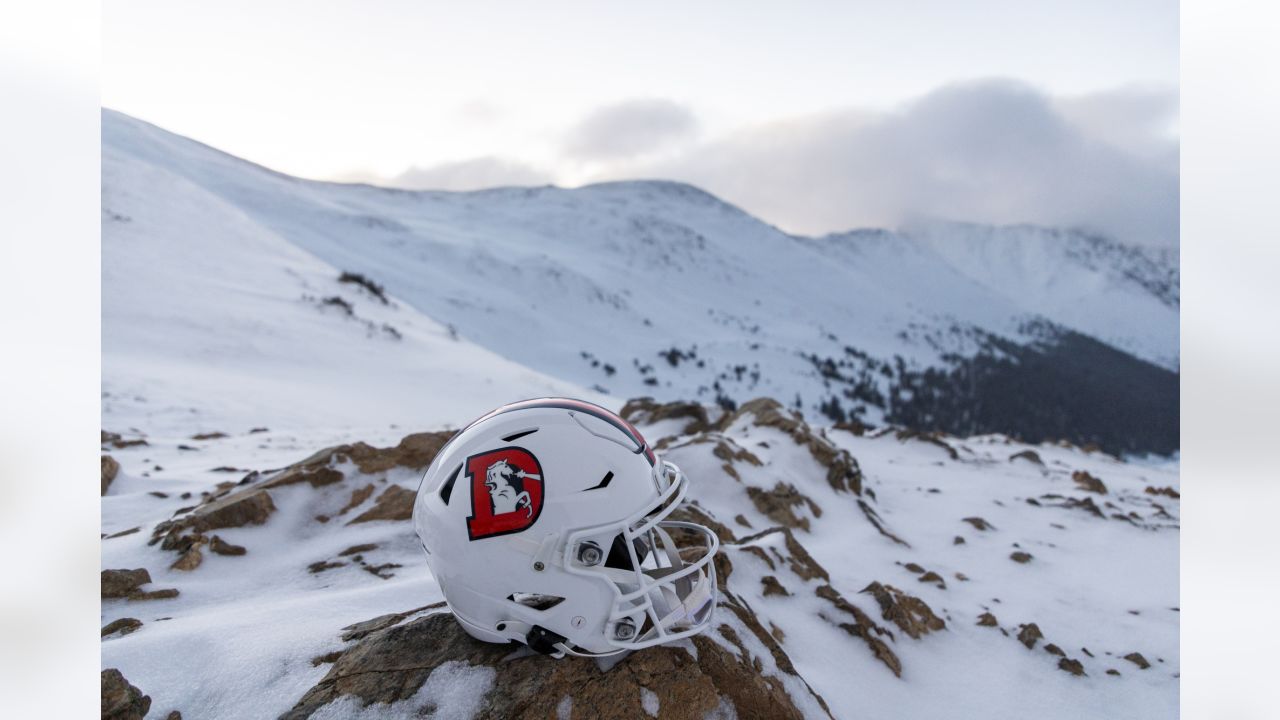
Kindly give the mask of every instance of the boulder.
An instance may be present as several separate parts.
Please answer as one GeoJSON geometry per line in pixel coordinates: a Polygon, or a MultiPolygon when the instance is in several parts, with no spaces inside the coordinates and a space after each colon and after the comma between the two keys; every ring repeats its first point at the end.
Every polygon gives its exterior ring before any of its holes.
{"type": "Polygon", "coordinates": [[[417,493],[397,485],[389,485],[375,502],[374,506],[354,519],[349,524],[353,524],[381,520],[399,521],[411,519],[413,508],[417,493]]]}
{"type": "Polygon", "coordinates": [[[101,495],[105,496],[110,485],[118,475],[120,468],[119,462],[115,460],[109,455],[103,455],[101,458],[101,495]]]}
{"type": "Polygon", "coordinates": [[[151,582],[150,573],[144,568],[130,569],[107,569],[101,571],[101,597],[105,599],[112,598],[125,598],[138,591],[140,586],[151,582]]]}
{"type": "Polygon", "coordinates": [[[1107,494],[1107,489],[1104,483],[1098,478],[1085,471],[1080,470],[1072,473],[1072,480],[1083,490],[1099,494],[1107,494]]]}
{"type": "Polygon", "coordinates": [[[860,592],[871,594],[880,606],[882,619],[892,622],[910,637],[917,639],[930,632],[945,629],[945,622],[935,614],[925,602],[894,587],[877,582],[873,582],[860,592]]]}
{"type": "Polygon", "coordinates": [[[418,697],[419,692],[436,671],[456,676],[461,673],[477,679],[475,718],[557,717],[557,708],[572,706],[603,720],[645,717],[641,689],[655,694],[662,718],[699,720],[728,705],[739,718],[800,718],[805,716],[778,677],[760,671],[730,625],[720,625],[721,642],[700,635],[691,640],[697,657],[684,647],[661,646],[627,654],[614,664],[573,657],[558,660],[500,644],[483,643],[468,636],[448,612],[437,612],[403,622],[404,616],[376,620],[379,626],[338,656],[327,674],[282,717],[286,720],[301,720],[346,697],[363,707],[415,701],[424,707],[403,707],[403,711],[426,714],[437,708],[435,696],[418,697]]]}
{"type": "Polygon", "coordinates": [[[127,681],[119,670],[114,668],[101,670],[101,720],[142,720],[150,709],[151,699],[127,681]]]}

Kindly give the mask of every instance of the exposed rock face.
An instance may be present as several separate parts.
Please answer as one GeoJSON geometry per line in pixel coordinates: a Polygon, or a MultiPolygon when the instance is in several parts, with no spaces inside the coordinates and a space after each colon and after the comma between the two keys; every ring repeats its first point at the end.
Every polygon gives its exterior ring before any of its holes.
{"type": "MultiPolygon", "coordinates": [[[[687,423],[680,434],[689,435],[706,432],[712,428],[706,408],[697,403],[681,402],[657,403],[651,396],[629,400],[623,407],[619,414],[624,419],[634,424],[652,424],[670,419],[687,419],[687,423]]],[[[655,440],[661,441],[662,437],[655,440]]]]}
{"type": "Polygon", "coordinates": [[[943,440],[941,433],[933,432],[924,432],[909,428],[896,431],[896,438],[901,441],[904,441],[913,439],[932,444],[942,448],[952,460],[959,460],[959,452],[952,446],[943,440]]]}
{"type": "Polygon", "coordinates": [[[883,638],[893,639],[892,633],[879,625],[858,607],[851,604],[830,585],[822,585],[815,590],[818,596],[829,601],[837,608],[853,618],[854,622],[837,622],[837,625],[852,635],[863,640],[876,658],[888,667],[896,677],[901,677],[902,665],[899,659],[883,638]]]}
{"type": "Polygon", "coordinates": [[[1072,473],[1072,480],[1083,490],[1099,494],[1107,494],[1107,489],[1104,483],[1098,478],[1085,471],[1076,471],[1072,473]]]}
{"type": "Polygon", "coordinates": [[[1029,624],[1021,625],[1017,638],[1021,642],[1029,649],[1034,648],[1036,642],[1044,638],[1043,634],[1034,622],[1029,624]]]}
{"type": "Polygon", "coordinates": [[[741,718],[802,718],[802,713],[777,679],[758,672],[745,650],[738,655],[708,637],[694,637],[697,660],[681,647],[662,646],[630,654],[605,672],[591,659],[571,657],[560,659],[514,652],[514,646],[483,643],[470,638],[446,611],[402,622],[403,617],[360,638],[357,644],[339,655],[327,675],[282,718],[300,720],[344,696],[354,697],[361,705],[399,702],[413,698],[436,669],[447,663],[497,670],[476,714],[476,718],[557,717],[557,707],[569,696],[575,708],[588,708],[592,717],[608,719],[644,717],[640,688],[656,693],[663,718],[704,718],[727,701],[741,718]]]}
{"type": "Polygon", "coordinates": [[[119,463],[109,455],[103,455],[101,458],[101,495],[105,496],[110,485],[119,473],[120,467],[119,463]]]}
{"type": "Polygon", "coordinates": [[[414,502],[416,497],[416,492],[392,484],[386,488],[376,501],[373,507],[355,518],[348,524],[353,524],[381,520],[389,520],[396,521],[411,519],[414,502]]]}
{"type": "Polygon", "coordinates": [[[1082,664],[1079,660],[1062,657],[1058,663],[1058,668],[1077,676],[1082,676],[1086,675],[1082,664]]]}
{"type": "Polygon", "coordinates": [[[241,546],[228,543],[219,536],[215,535],[211,537],[209,549],[216,554],[227,556],[241,556],[247,554],[247,549],[241,546]]]}
{"type": "Polygon", "coordinates": [[[1009,462],[1021,459],[1043,467],[1044,463],[1038,453],[1032,450],[1024,450],[1009,457],[1009,462]]]}
{"type": "Polygon", "coordinates": [[[104,626],[101,631],[101,636],[105,638],[110,635],[117,633],[124,635],[131,633],[141,627],[144,623],[134,618],[120,618],[104,626]]]}
{"type": "Polygon", "coordinates": [[[1171,487],[1166,487],[1158,488],[1149,486],[1144,489],[1144,493],[1152,495],[1163,495],[1175,499],[1180,499],[1180,493],[1171,487]]]}
{"type": "Polygon", "coordinates": [[[929,606],[918,598],[907,594],[895,587],[873,582],[861,591],[872,595],[880,606],[882,618],[895,624],[910,637],[917,639],[930,632],[945,629],[945,622],[935,614],[929,606]]]}
{"type": "Polygon", "coordinates": [[[1143,670],[1150,668],[1150,663],[1146,660],[1144,656],[1137,652],[1133,652],[1124,656],[1124,659],[1133,663],[1143,670]]]}
{"type": "Polygon", "coordinates": [[[197,509],[186,520],[185,525],[198,532],[224,528],[230,528],[264,524],[276,508],[269,493],[264,490],[254,490],[244,494],[234,494],[197,509]]]}
{"type": "Polygon", "coordinates": [[[787,410],[777,401],[771,398],[758,398],[744,403],[737,411],[725,415],[717,424],[719,429],[723,431],[741,419],[750,416],[753,423],[758,426],[775,428],[789,435],[798,444],[806,447],[817,462],[827,469],[827,481],[836,491],[849,491],[862,495],[862,473],[856,461],[849,452],[838,447],[825,437],[813,431],[800,415],[787,410]]]}
{"type": "Polygon", "coordinates": [[[998,620],[991,612],[985,612],[980,615],[976,624],[983,627],[998,627],[998,620]]]}
{"type": "Polygon", "coordinates": [[[140,586],[152,582],[149,573],[144,567],[132,570],[110,569],[101,571],[101,598],[106,599],[113,599],[122,598],[132,600],[145,600],[166,599],[178,596],[178,590],[170,588],[147,591],[142,590],[140,586]]]}
{"type": "Polygon", "coordinates": [[[439,451],[455,433],[450,431],[411,434],[403,438],[397,446],[389,448],[375,448],[363,442],[341,445],[324,449],[290,467],[277,480],[277,484],[287,484],[293,475],[314,473],[334,462],[341,463],[350,459],[363,474],[376,474],[397,467],[404,467],[416,470],[425,469],[439,451]]]}
{"type": "Polygon", "coordinates": [[[822,512],[815,502],[799,491],[792,485],[779,482],[772,490],[765,490],[755,487],[747,487],[747,493],[758,510],[779,525],[808,531],[810,527],[809,518],[797,516],[793,508],[806,506],[815,517],[820,517],[822,512]]]}
{"type": "Polygon", "coordinates": [[[150,709],[152,699],[127,681],[119,670],[112,668],[101,671],[101,716],[103,720],[142,720],[150,709]]]}

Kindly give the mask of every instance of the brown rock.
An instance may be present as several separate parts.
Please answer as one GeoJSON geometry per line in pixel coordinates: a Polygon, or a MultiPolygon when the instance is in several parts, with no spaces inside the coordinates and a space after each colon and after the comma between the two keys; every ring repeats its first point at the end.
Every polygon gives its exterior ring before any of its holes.
{"type": "Polygon", "coordinates": [[[783,585],[773,575],[767,575],[762,577],[761,581],[764,587],[763,595],[768,596],[774,595],[785,596],[789,596],[791,593],[787,591],[783,585]]]}
{"type": "Polygon", "coordinates": [[[118,569],[101,570],[101,598],[124,598],[137,591],[140,586],[152,582],[148,571],[144,567],[132,570],[118,569]]]}
{"type": "Polygon", "coordinates": [[[134,618],[119,618],[103,627],[101,631],[101,636],[104,637],[117,633],[124,635],[131,633],[141,627],[144,623],[134,618]]]}
{"type": "Polygon", "coordinates": [[[1029,562],[1033,559],[1032,555],[1023,551],[1016,551],[1010,554],[1010,559],[1021,564],[1025,564],[1029,562]]]}
{"type": "Polygon", "coordinates": [[[362,544],[349,547],[339,553],[339,556],[348,556],[371,551],[378,548],[378,543],[370,543],[368,544],[362,544]]]}
{"type": "Polygon", "coordinates": [[[1072,478],[1077,485],[1083,490],[1099,494],[1107,494],[1107,489],[1101,480],[1087,472],[1080,470],[1072,473],[1072,478]]]}
{"type": "Polygon", "coordinates": [[[969,517],[967,518],[963,518],[962,521],[971,524],[976,530],[983,531],[992,530],[996,528],[980,517],[969,517]]]}
{"type": "Polygon", "coordinates": [[[717,429],[724,431],[741,419],[749,417],[756,426],[776,428],[787,434],[798,444],[806,447],[817,462],[827,469],[827,481],[832,488],[838,491],[850,491],[856,494],[862,494],[862,473],[855,459],[847,451],[837,447],[826,438],[814,432],[798,413],[789,412],[778,402],[771,398],[758,398],[745,403],[732,413],[726,413],[717,424],[717,429]]]}
{"type": "Polygon", "coordinates": [[[211,551],[218,555],[231,556],[244,556],[247,552],[245,547],[228,543],[215,534],[211,539],[209,547],[211,551]]]}
{"type": "Polygon", "coordinates": [[[308,566],[308,571],[313,574],[323,572],[335,568],[345,566],[345,563],[341,562],[318,561],[308,566]]]}
{"type": "Polygon", "coordinates": [[[1025,460],[1038,465],[1043,466],[1044,464],[1037,452],[1028,449],[1017,453],[1009,457],[1009,463],[1019,459],[1025,460]]]}
{"type": "Polygon", "coordinates": [[[815,591],[818,596],[831,602],[836,608],[853,617],[854,623],[838,622],[838,626],[850,634],[863,640],[875,657],[894,673],[896,677],[901,677],[901,661],[882,638],[887,637],[893,639],[891,632],[879,625],[859,608],[848,601],[830,585],[821,585],[815,591]]]}
{"type": "Polygon", "coordinates": [[[918,578],[919,582],[935,583],[938,588],[945,589],[945,581],[936,571],[928,571],[918,578]]]}
{"type": "MultiPolygon", "coordinates": [[[[364,705],[402,701],[414,697],[435,668],[449,661],[496,669],[493,688],[484,696],[476,718],[556,717],[556,709],[564,696],[572,697],[575,708],[588,709],[591,716],[605,720],[644,717],[639,688],[647,688],[657,694],[665,718],[703,718],[726,701],[741,718],[800,718],[802,714],[777,678],[760,674],[748,654],[739,654],[704,636],[694,637],[698,660],[680,647],[660,646],[626,656],[606,673],[592,659],[569,657],[559,660],[537,655],[512,658],[510,646],[479,642],[468,636],[446,611],[391,625],[368,633],[336,660],[325,677],[282,718],[300,720],[342,697],[351,695],[364,705]]],[[[718,629],[729,643],[739,647],[742,643],[727,624],[718,629]]],[[[777,642],[761,630],[775,648],[777,642]]]]}
{"type": "Polygon", "coordinates": [[[1150,668],[1150,663],[1146,660],[1144,656],[1137,652],[1133,652],[1126,655],[1123,658],[1133,663],[1143,670],[1150,668]]]}
{"type": "Polygon", "coordinates": [[[212,432],[200,433],[191,436],[191,440],[199,441],[219,439],[229,437],[226,433],[216,431],[212,432]]]}
{"type": "Polygon", "coordinates": [[[997,627],[998,623],[997,619],[991,612],[985,612],[980,615],[976,624],[983,627],[997,627]]]}
{"type": "MultiPolygon", "coordinates": [[[[740,542],[743,550],[763,552],[761,548],[749,545],[749,543],[776,533],[783,533],[787,556],[785,560],[789,569],[801,579],[805,581],[819,579],[825,582],[830,582],[829,574],[807,551],[796,539],[790,528],[776,527],[743,538],[740,542]]],[[[773,563],[766,555],[762,555],[772,568],[773,563]]],[[[726,553],[717,553],[717,560],[726,553]]],[[[721,574],[717,564],[718,578],[721,574]]]]}
{"type": "Polygon", "coordinates": [[[966,544],[966,539],[961,536],[955,536],[953,540],[953,545],[957,545],[966,544]]]}
{"type": "Polygon", "coordinates": [[[105,496],[110,485],[119,473],[120,467],[119,463],[109,455],[103,455],[101,458],[101,495],[105,496]]]}
{"type": "Polygon", "coordinates": [[[904,569],[916,574],[921,574],[925,572],[925,569],[921,566],[913,562],[911,562],[904,565],[904,569]]]}
{"type": "Polygon", "coordinates": [[[1049,643],[1044,646],[1044,650],[1049,653],[1062,657],[1065,657],[1065,652],[1059,647],[1055,644],[1049,643]]]}
{"type": "Polygon", "coordinates": [[[1119,676],[1122,674],[1117,670],[1113,668],[1112,669],[1108,669],[1105,673],[1109,675],[1119,676]]]}
{"type": "Polygon", "coordinates": [[[1144,488],[1144,492],[1151,495],[1163,495],[1175,499],[1180,499],[1180,493],[1171,487],[1166,487],[1158,488],[1149,486],[1144,488]]]}
{"type": "Polygon", "coordinates": [[[142,720],[150,709],[151,699],[126,680],[118,669],[111,668],[101,671],[101,716],[103,720],[142,720]]]}
{"type": "Polygon", "coordinates": [[[1029,649],[1033,649],[1037,641],[1044,638],[1043,634],[1035,623],[1021,625],[1017,638],[1021,642],[1029,649]]]}
{"type": "Polygon", "coordinates": [[[179,594],[179,590],[172,588],[149,591],[138,591],[129,595],[128,600],[142,600],[140,601],[167,599],[176,598],[179,594]]]}
{"type": "Polygon", "coordinates": [[[935,614],[927,604],[918,598],[907,594],[897,588],[877,582],[873,582],[860,592],[871,594],[880,606],[882,619],[893,622],[909,636],[916,639],[930,632],[945,629],[945,622],[935,614]]]}
{"type": "Polygon", "coordinates": [[[957,450],[948,443],[942,440],[942,434],[935,432],[924,432],[913,429],[904,429],[896,431],[896,438],[901,441],[913,439],[932,444],[942,448],[952,460],[959,460],[959,455],[957,450]]]}
{"type": "Polygon", "coordinates": [[[1086,674],[1081,662],[1075,659],[1070,659],[1063,656],[1058,663],[1058,668],[1070,673],[1075,676],[1083,676],[1086,674]]]}
{"type": "Polygon", "coordinates": [[[755,487],[747,487],[748,495],[755,505],[756,509],[777,524],[791,528],[797,528],[808,531],[810,527],[809,518],[798,516],[793,508],[806,506],[815,517],[820,517],[822,513],[816,503],[799,491],[792,485],[779,482],[773,489],[768,491],[755,487]]]}
{"type": "Polygon", "coordinates": [[[383,492],[376,501],[374,506],[348,523],[353,524],[381,520],[397,521],[411,519],[416,492],[396,485],[390,485],[383,492]]]}
{"type": "Polygon", "coordinates": [[[181,571],[191,571],[199,567],[203,560],[203,556],[199,543],[193,545],[180,556],[169,568],[181,571]]]}
{"type": "MultiPolygon", "coordinates": [[[[859,498],[857,503],[866,518],[878,532],[896,543],[909,548],[910,544],[903,540],[888,529],[884,522],[865,500],[859,498]]],[[[868,489],[869,496],[872,491],[868,489]]]]}
{"type": "Polygon", "coordinates": [[[698,403],[682,402],[657,403],[653,398],[644,397],[630,400],[624,405],[619,414],[624,419],[634,424],[653,424],[663,420],[684,418],[688,421],[679,434],[688,435],[703,433],[712,428],[705,408],[698,403]]]}
{"type": "Polygon", "coordinates": [[[209,530],[263,524],[276,509],[271,497],[265,490],[252,489],[242,493],[234,493],[211,503],[196,508],[181,524],[197,532],[204,532],[209,530]]]}
{"type": "Polygon", "coordinates": [[[371,483],[353,491],[350,498],[343,508],[339,509],[338,515],[343,515],[366,501],[372,495],[376,487],[371,483]]]}
{"type": "Polygon", "coordinates": [[[141,529],[139,525],[135,527],[123,530],[107,535],[102,539],[112,539],[126,536],[137,532],[141,529]]]}

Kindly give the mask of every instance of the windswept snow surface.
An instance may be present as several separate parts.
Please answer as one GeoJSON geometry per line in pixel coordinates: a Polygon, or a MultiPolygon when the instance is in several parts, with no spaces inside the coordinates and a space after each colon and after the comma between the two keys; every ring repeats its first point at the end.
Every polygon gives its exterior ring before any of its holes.
{"type": "MultiPolygon", "coordinates": [[[[197,206],[189,213],[165,199],[170,230],[182,228],[184,240],[244,273],[236,281],[283,299],[329,294],[322,277],[335,271],[356,271],[381,284],[402,303],[401,315],[420,313],[454,329],[460,336],[522,366],[616,396],[745,400],[766,394],[813,411],[832,401],[874,423],[911,397],[897,391],[906,373],[946,367],[993,347],[993,337],[1029,346],[1071,329],[1099,339],[1161,368],[1176,371],[1178,360],[1177,269],[1173,259],[1070,231],[935,225],[905,232],[861,231],[820,238],[793,237],[692,186],[659,181],[609,183],[576,189],[504,188],[466,193],[405,191],[299,180],[268,170],[115,112],[104,112],[104,161],[139,168],[130,174],[115,166],[105,170],[104,221],[108,233],[156,241],[145,227],[116,229],[118,215],[131,217],[129,202],[154,202],[152,183],[162,182],[197,206]],[[255,277],[249,242],[272,245],[282,268],[299,252],[313,256],[314,273],[303,278],[255,277]],[[833,383],[827,359],[848,379],[833,383]],[[223,244],[246,253],[228,257],[223,244]]],[[[1091,439],[1088,428],[1049,429],[1039,436],[1091,439]]],[[[964,418],[936,417],[938,427],[972,431],[964,418]]],[[[116,334],[109,315],[103,337],[116,334]]],[[[1040,377],[1036,392],[1052,390],[1040,377]]],[[[374,322],[395,321],[380,312],[374,322]]]]}

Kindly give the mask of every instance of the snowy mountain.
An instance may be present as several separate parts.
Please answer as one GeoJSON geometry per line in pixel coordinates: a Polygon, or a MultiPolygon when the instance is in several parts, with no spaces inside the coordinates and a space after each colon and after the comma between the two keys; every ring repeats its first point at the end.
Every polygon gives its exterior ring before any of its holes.
{"type": "Polygon", "coordinates": [[[406,192],[304,181],[272,172],[114,112],[103,116],[102,656],[104,717],[271,718],[537,718],[1168,717],[1177,713],[1179,681],[1178,462],[1097,451],[1177,450],[1178,274],[1174,258],[1072,231],[932,225],[808,238],[787,235],[690,186],[656,182],[457,193],[406,192]],[[504,401],[546,394],[576,395],[618,409],[691,478],[691,502],[680,512],[720,535],[716,627],[693,640],[608,661],[552,660],[470,640],[450,616],[407,519],[421,473],[456,428],[504,401]]]}
{"type": "MultiPolygon", "coordinates": [[[[1119,452],[1172,452],[1178,448],[1178,274],[1175,258],[1074,231],[930,224],[898,232],[860,231],[820,238],[790,236],[691,186],[665,182],[610,183],[577,189],[509,188],[466,193],[414,192],[306,181],[275,173],[120,114],[104,112],[104,258],[120,237],[148,234],[114,218],[134,218],[122,203],[154,199],[160,191],[200,195],[210,216],[194,240],[221,227],[212,210],[236,218],[228,227],[276,246],[278,253],[305,253],[317,269],[309,285],[269,283],[282,302],[306,294],[323,298],[340,272],[359,274],[397,299],[397,310],[499,356],[540,373],[622,399],[640,395],[733,404],[768,395],[836,420],[888,421],[964,434],[1001,431],[1030,439],[1065,438],[1119,452]]],[[[376,299],[360,297],[353,308],[376,325],[387,322],[376,299]]],[[[407,395],[386,400],[411,416],[407,395]]],[[[248,257],[234,261],[254,273],[248,257]]],[[[243,279],[256,288],[268,279],[243,279]]]]}

